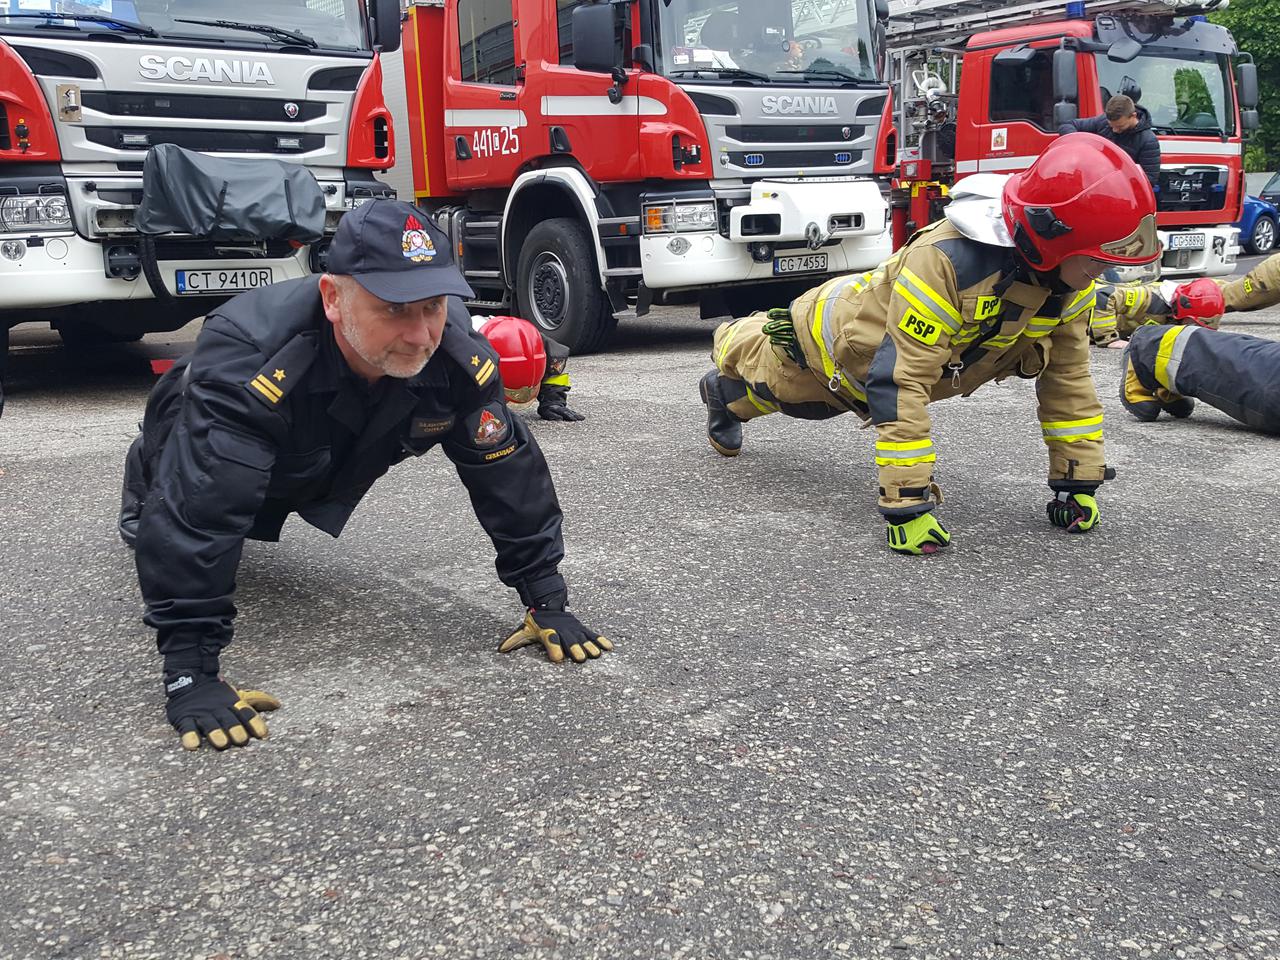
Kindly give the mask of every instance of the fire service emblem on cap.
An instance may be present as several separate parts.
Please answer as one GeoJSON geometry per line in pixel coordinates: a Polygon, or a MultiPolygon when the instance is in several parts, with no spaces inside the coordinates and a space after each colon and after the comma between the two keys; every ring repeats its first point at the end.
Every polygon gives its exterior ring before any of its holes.
{"type": "Polygon", "coordinates": [[[403,256],[410,261],[417,263],[430,262],[436,255],[436,250],[433,242],[421,223],[417,218],[411,215],[407,218],[402,239],[403,256]]]}

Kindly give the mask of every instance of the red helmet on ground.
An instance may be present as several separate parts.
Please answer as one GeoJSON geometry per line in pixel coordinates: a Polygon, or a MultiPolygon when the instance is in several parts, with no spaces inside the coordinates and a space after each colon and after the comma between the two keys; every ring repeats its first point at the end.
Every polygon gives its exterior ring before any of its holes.
{"type": "Polygon", "coordinates": [[[1093,134],[1073,133],[1054,140],[1026,171],[1011,176],[1005,185],[1002,201],[1003,216],[1016,248],[1033,269],[1045,272],[1056,268],[1069,257],[1080,255],[1115,264],[1132,265],[1148,263],[1160,255],[1161,249],[1156,230],[1156,202],[1150,182],[1139,166],[1116,144],[1093,134]]]}
{"type": "Polygon", "coordinates": [[[1181,321],[1189,320],[1201,326],[1208,326],[1208,322],[1221,317],[1225,312],[1225,300],[1221,288],[1213,279],[1201,278],[1176,288],[1173,296],[1172,311],[1174,319],[1181,321]]]}
{"type": "Polygon", "coordinates": [[[499,355],[499,370],[508,401],[514,403],[527,403],[536,397],[546,369],[546,355],[542,337],[532,323],[521,318],[509,316],[496,316],[484,323],[480,330],[499,355]]]}

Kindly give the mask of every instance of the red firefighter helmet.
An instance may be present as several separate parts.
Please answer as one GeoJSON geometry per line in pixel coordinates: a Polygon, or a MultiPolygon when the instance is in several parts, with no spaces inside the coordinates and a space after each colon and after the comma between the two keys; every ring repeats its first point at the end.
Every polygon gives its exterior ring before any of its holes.
{"type": "Polygon", "coordinates": [[[1209,322],[1222,316],[1225,312],[1225,300],[1221,288],[1213,279],[1201,278],[1189,283],[1178,286],[1173,295],[1172,311],[1174,319],[1181,321],[1189,320],[1201,326],[1208,326],[1209,322]]]}
{"type": "Polygon", "coordinates": [[[1130,265],[1149,263],[1161,254],[1156,229],[1156,203],[1151,185],[1141,168],[1116,144],[1093,134],[1073,133],[1054,140],[1026,171],[1011,176],[1005,185],[1002,201],[1003,216],[1015,246],[1030,266],[1039,271],[1051,271],[1071,256],[1082,255],[1110,263],[1130,265]]]}
{"type": "Polygon", "coordinates": [[[542,337],[531,322],[512,316],[495,316],[484,323],[480,330],[499,355],[499,370],[508,401],[512,403],[527,403],[536,397],[546,369],[546,355],[542,337]]]}

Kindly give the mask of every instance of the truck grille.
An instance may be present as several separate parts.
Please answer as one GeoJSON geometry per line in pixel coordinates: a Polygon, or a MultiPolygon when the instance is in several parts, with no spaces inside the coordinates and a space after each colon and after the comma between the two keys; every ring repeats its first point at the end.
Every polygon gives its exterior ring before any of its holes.
{"type": "Polygon", "coordinates": [[[762,143],[779,144],[802,143],[838,143],[855,139],[861,136],[866,128],[860,123],[846,124],[802,125],[792,126],[770,125],[729,125],[724,128],[726,136],[742,143],[762,143]]]}
{"type": "Polygon", "coordinates": [[[85,129],[85,136],[91,142],[114,149],[145,151],[158,144],[174,144],[190,150],[208,153],[262,153],[266,154],[299,153],[320,149],[325,145],[325,136],[320,134],[295,134],[290,132],[226,131],[203,129],[184,129],[137,127],[91,127],[85,129]],[[145,141],[136,138],[145,136],[145,141]]]}
{"type": "Polygon", "coordinates": [[[862,159],[864,153],[859,150],[774,150],[752,151],[730,151],[728,155],[731,163],[741,167],[756,169],[809,169],[853,165],[862,159]]]}
{"type": "Polygon", "coordinates": [[[1210,211],[1224,209],[1226,199],[1225,170],[1217,168],[1194,170],[1162,170],[1159,177],[1160,190],[1157,196],[1157,208],[1161,211],[1210,211]]]}
{"type": "Polygon", "coordinates": [[[104,114],[122,117],[174,117],[187,119],[279,122],[283,124],[315,119],[325,115],[326,105],[318,102],[194,95],[163,95],[117,92],[83,91],[82,105],[104,114]],[[287,103],[297,112],[293,117],[287,111],[287,103]]]}

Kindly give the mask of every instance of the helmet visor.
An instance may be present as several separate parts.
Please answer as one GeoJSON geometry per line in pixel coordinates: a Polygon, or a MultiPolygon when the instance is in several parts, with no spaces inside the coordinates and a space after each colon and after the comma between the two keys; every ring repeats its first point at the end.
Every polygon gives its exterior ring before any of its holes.
{"type": "Polygon", "coordinates": [[[507,402],[513,404],[523,404],[531,402],[538,394],[540,385],[535,385],[518,388],[506,388],[505,391],[507,402]]]}
{"type": "Polygon", "coordinates": [[[1099,245],[1100,259],[1116,262],[1129,263],[1147,263],[1157,258],[1161,252],[1161,245],[1158,238],[1155,214],[1147,214],[1140,222],[1135,230],[1123,239],[1103,243],[1099,245]]]}

